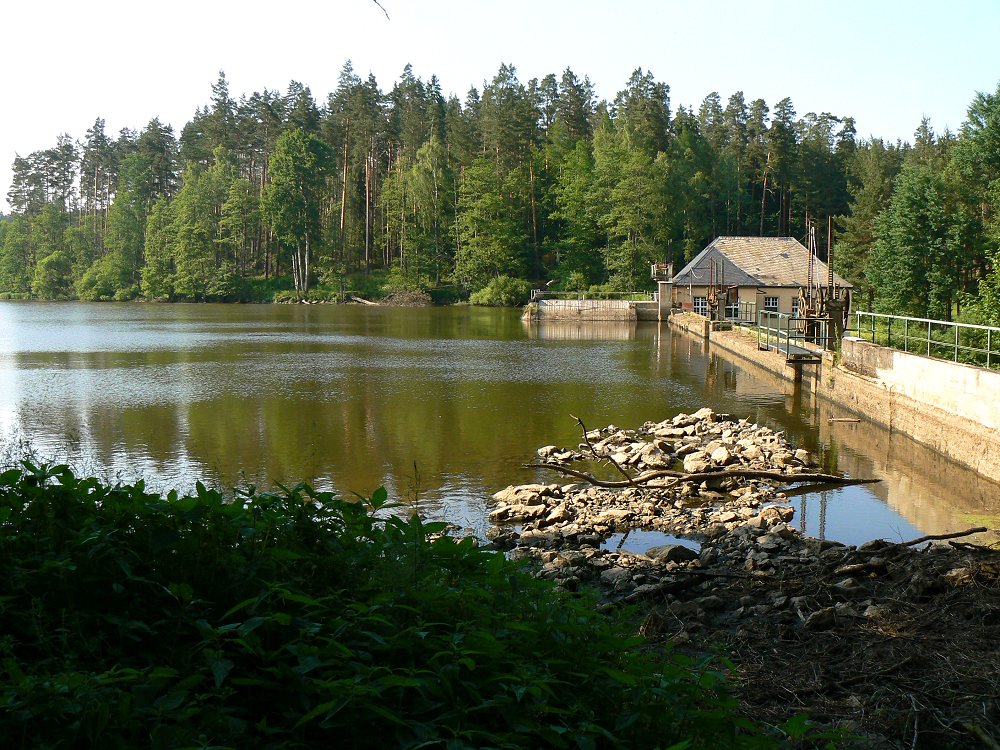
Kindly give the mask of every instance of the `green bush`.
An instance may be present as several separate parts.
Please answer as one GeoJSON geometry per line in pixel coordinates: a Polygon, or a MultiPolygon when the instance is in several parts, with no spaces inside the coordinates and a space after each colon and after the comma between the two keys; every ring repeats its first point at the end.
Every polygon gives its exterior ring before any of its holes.
{"type": "Polygon", "coordinates": [[[484,288],[470,295],[470,303],[475,305],[490,306],[518,306],[526,304],[530,300],[531,286],[527,281],[506,276],[494,277],[484,288]]]}
{"type": "Polygon", "coordinates": [[[117,254],[112,252],[98,259],[87,269],[76,283],[76,294],[80,299],[90,301],[107,301],[116,299],[118,294],[126,290],[129,285],[121,257],[117,254]]]}
{"type": "Polygon", "coordinates": [[[427,290],[434,305],[453,305],[463,300],[464,296],[460,287],[456,285],[442,285],[444,286],[433,287],[427,290]]]}
{"type": "Polygon", "coordinates": [[[243,279],[241,287],[241,302],[268,303],[275,301],[276,294],[293,289],[291,276],[271,277],[266,278],[258,277],[243,279]]]}
{"type": "Polygon", "coordinates": [[[578,270],[570,272],[563,282],[562,286],[565,291],[584,291],[587,289],[588,283],[586,276],[583,272],[578,270]]]}
{"type": "Polygon", "coordinates": [[[67,468],[25,465],[0,474],[0,726],[5,747],[195,748],[428,747],[566,748],[773,747],[776,743],[733,715],[717,671],[649,651],[621,625],[581,600],[556,596],[549,584],[528,576],[501,555],[440,534],[444,526],[390,514],[384,489],[365,502],[347,501],[302,485],[276,493],[241,492],[229,500],[199,484],[193,496],[149,494],[142,484],[112,487],[73,475],[67,468]]]}
{"type": "Polygon", "coordinates": [[[58,300],[71,298],[73,294],[71,279],[72,260],[66,252],[61,250],[57,250],[38,261],[32,282],[32,294],[42,299],[58,300]]]}

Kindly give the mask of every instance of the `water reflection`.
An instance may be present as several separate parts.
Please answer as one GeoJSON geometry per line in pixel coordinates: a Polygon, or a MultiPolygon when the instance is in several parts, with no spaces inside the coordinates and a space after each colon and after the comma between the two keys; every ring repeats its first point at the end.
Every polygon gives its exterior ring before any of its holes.
{"type": "Polygon", "coordinates": [[[703,342],[654,323],[523,326],[516,311],[466,308],[405,310],[362,307],[0,303],[0,423],[9,446],[24,435],[39,453],[109,478],[145,478],[152,487],[190,489],[197,477],[224,486],[310,481],[322,487],[366,494],[384,484],[393,495],[463,526],[482,529],[487,497],[507,484],[557,478],[522,466],[542,444],[576,445],[581,438],[573,414],[593,428],[613,423],[627,428],[706,405],[786,431],[790,439],[817,455],[826,469],[887,478],[873,489],[853,488],[827,493],[823,519],[816,517],[822,504],[814,497],[794,498],[807,531],[838,538],[946,531],[996,511],[996,487],[920,453],[919,447],[875,428],[828,423],[832,407],[766,372],[707,350],[703,342]]]}
{"type": "Polygon", "coordinates": [[[606,321],[534,321],[521,321],[528,337],[549,340],[623,340],[636,338],[637,323],[606,321]]]}

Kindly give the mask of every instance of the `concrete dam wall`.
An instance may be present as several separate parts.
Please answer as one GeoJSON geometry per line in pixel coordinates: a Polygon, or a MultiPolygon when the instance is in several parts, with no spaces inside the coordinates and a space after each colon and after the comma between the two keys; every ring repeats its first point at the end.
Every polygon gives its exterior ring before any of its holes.
{"type": "Polygon", "coordinates": [[[542,299],[535,300],[526,306],[523,319],[551,322],[568,321],[608,321],[631,322],[639,320],[658,321],[659,311],[658,301],[648,301],[591,299],[542,299]]]}
{"type": "MultiPolygon", "coordinates": [[[[837,362],[831,352],[824,352],[821,364],[805,368],[802,386],[868,420],[905,435],[929,449],[994,481],[1000,481],[1000,372],[880,347],[858,339],[845,338],[837,362]]],[[[670,317],[671,325],[708,339],[711,346],[731,352],[788,380],[793,380],[795,373],[781,353],[759,349],[755,333],[740,329],[712,331],[702,316],[686,313],[670,317]]]]}

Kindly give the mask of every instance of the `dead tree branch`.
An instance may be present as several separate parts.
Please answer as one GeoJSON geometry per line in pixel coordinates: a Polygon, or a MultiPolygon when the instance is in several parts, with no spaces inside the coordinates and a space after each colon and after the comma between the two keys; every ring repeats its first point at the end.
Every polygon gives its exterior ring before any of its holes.
{"type": "Polygon", "coordinates": [[[988,531],[988,527],[975,527],[965,531],[949,533],[945,534],[929,535],[922,536],[907,542],[903,542],[901,546],[910,546],[928,541],[954,539],[978,533],[983,533],[988,531]]]}
{"type": "MultiPolygon", "coordinates": [[[[588,431],[581,418],[574,415],[569,415],[578,422],[576,423],[580,426],[583,433],[583,438],[595,459],[600,460],[602,457],[598,455],[591,442],[588,435],[588,431]]],[[[625,478],[627,482],[627,486],[635,486],[635,481],[628,472],[615,461],[609,454],[606,458],[625,478]]]]}
{"type": "Polygon", "coordinates": [[[627,481],[601,480],[589,473],[550,463],[525,464],[525,468],[538,468],[549,469],[582,479],[595,486],[611,489],[617,489],[640,485],[659,478],[673,478],[676,482],[702,481],[733,478],[754,479],[764,479],[786,484],[794,484],[806,482],[841,485],[865,484],[879,482],[881,479],[858,479],[822,473],[806,472],[795,474],[786,474],[772,471],[749,469],[734,469],[697,473],[687,473],[665,469],[651,470],[627,481]]]}

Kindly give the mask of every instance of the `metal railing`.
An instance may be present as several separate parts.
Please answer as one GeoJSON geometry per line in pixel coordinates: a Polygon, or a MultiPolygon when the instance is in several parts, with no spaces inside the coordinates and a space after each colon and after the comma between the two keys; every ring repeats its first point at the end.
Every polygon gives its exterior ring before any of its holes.
{"type": "Polygon", "coordinates": [[[763,349],[775,349],[783,352],[788,356],[817,356],[820,350],[830,348],[836,343],[831,336],[832,327],[829,318],[801,317],[769,310],[761,310],[758,315],[757,326],[758,346],[763,349]]]}
{"type": "Polygon", "coordinates": [[[726,311],[728,320],[744,325],[752,326],[757,324],[756,304],[751,302],[740,302],[735,306],[728,306],[726,311]]]}
{"type": "Polygon", "coordinates": [[[531,293],[531,301],[546,299],[559,300],[614,300],[637,301],[655,301],[658,293],[645,291],[625,292],[596,292],[574,291],[554,291],[539,289],[534,289],[531,293]]]}
{"type": "Polygon", "coordinates": [[[856,332],[858,337],[875,344],[930,357],[995,369],[1000,367],[1000,328],[979,325],[856,311],[856,332]]]}

